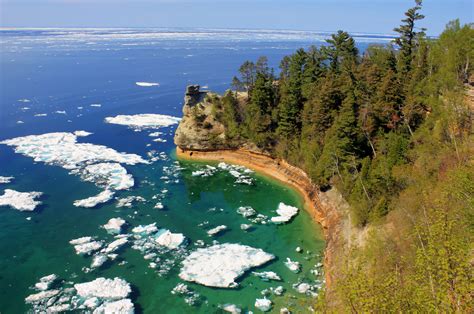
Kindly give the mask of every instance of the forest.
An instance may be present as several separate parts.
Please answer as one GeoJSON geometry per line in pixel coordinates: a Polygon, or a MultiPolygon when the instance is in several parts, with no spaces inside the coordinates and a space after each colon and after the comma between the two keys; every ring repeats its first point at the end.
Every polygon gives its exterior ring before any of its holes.
{"type": "Polygon", "coordinates": [[[467,92],[473,89],[474,31],[472,24],[461,25],[459,20],[451,21],[437,38],[428,37],[418,23],[424,18],[421,1],[417,0],[406,12],[400,26],[396,27],[397,38],[387,45],[370,45],[362,54],[357,48],[354,40],[347,32],[338,31],[322,46],[299,50],[281,60],[278,76],[269,66],[265,57],[246,62],[240,67],[238,76],[233,78],[233,89],[228,91],[218,104],[222,109],[219,119],[225,125],[227,141],[249,141],[263,151],[283,159],[303,169],[322,190],[335,186],[351,206],[352,224],[370,233],[364,247],[356,247],[348,254],[342,277],[335,283],[338,301],[330,304],[321,296],[317,306],[320,311],[369,312],[473,312],[473,297],[474,171],[472,114],[474,105],[467,92]]]}

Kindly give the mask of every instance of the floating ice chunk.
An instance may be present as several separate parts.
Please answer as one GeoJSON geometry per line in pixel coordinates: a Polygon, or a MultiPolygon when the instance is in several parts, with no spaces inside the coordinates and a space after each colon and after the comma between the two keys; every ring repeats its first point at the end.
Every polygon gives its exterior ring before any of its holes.
{"type": "Polygon", "coordinates": [[[87,243],[93,241],[93,237],[89,236],[85,236],[87,237],[83,237],[71,240],[71,241],[68,242],[73,245],[77,245],[87,243]]]}
{"type": "Polygon", "coordinates": [[[103,250],[104,253],[110,253],[114,252],[124,245],[128,242],[128,239],[126,238],[118,238],[120,239],[115,240],[107,245],[103,250]]]}
{"type": "Polygon", "coordinates": [[[15,123],[20,124],[24,124],[24,121],[20,120],[19,120],[15,123]]]}
{"type": "Polygon", "coordinates": [[[207,231],[207,234],[210,236],[214,236],[220,233],[228,228],[226,225],[222,225],[218,226],[214,228],[207,231]]]}
{"type": "Polygon", "coordinates": [[[163,209],[164,207],[164,206],[161,202],[157,202],[154,207],[156,209],[163,209]]]}
{"type": "Polygon", "coordinates": [[[38,117],[46,117],[47,115],[47,113],[38,113],[40,114],[36,114],[33,116],[38,117]]]}
{"type": "Polygon", "coordinates": [[[298,273],[300,270],[301,266],[299,262],[293,261],[289,258],[288,257],[286,262],[284,262],[284,263],[286,267],[290,270],[295,273],[298,273]]]}
{"type": "Polygon", "coordinates": [[[24,98],[26,99],[19,99],[18,102],[28,103],[32,101],[31,100],[24,98]]]}
{"type": "Polygon", "coordinates": [[[247,218],[255,216],[257,213],[252,207],[248,206],[242,206],[237,209],[237,213],[241,215],[245,218],[247,218]]]}
{"type": "Polygon", "coordinates": [[[260,310],[264,312],[265,312],[269,311],[272,307],[272,301],[265,298],[262,299],[256,299],[255,303],[255,307],[260,310]]]}
{"type": "Polygon", "coordinates": [[[279,296],[283,295],[283,294],[285,290],[283,287],[284,286],[279,286],[273,289],[272,288],[272,292],[276,295],[279,296]]]}
{"type": "Polygon", "coordinates": [[[89,282],[82,283],[73,285],[78,295],[84,298],[89,298],[94,297],[103,298],[111,300],[118,300],[123,299],[128,297],[131,292],[131,288],[129,284],[124,280],[117,277],[113,279],[107,279],[101,277],[89,282]]]}
{"type": "Polygon", "coordinates": [[[303,250],[302,251],[301,247],[298,247],[294,250],[298,253],[301,253],[303,250]]]}
{"type": "Polygon", "coordinates": [[[156,227],[156,223],[151,223],[153,224],[145,225],[140,225],[132,229],[132,232],[139,235],[148,235],[150,234],[158,231],[158,228],[156,227]]]}
{"type": "Polygon", "coordinates": [[[251,229],[253,226],[252,224],[241,224],[240,226],[241,230],[247,231],[251,229]]]}
{"type": "Polygon", "coordinates": [[[291,314],[290,310],[289,309],[285,307],[286,308],[281,308],[280,310],[280,314],[291,314]]]}
{"type": "Polygon", "coordinates": [[[303,282],[296,285],[293,287],[300,293],[305,294],[311,289],[311,285],[303,282]]]}
{"type": "Polygon", "coordinates": [[[93,208],[99,204],[105,203],[112,199],[114,192],[113,192],[109,190],[105,190],[95,196],[90,197],[85,199],[79,200],[74,201],[73,205],[77,207],[93,208]]]}
{"type": "Polygon", "coordinates": [[[99,254],[94,256],[91,264],[91,268],[96,268],[100,267],[108,260],[107,256],[102,254],[99,254]]]}
{"type": "Polygon", "coordinates": [[[167,127],[178,123],[182,119],[180,118],[167,115],[155,114],[138,114],[136,115],[118,115],[114,117],[109,117],[105,118],[105,122],[113,124],[123,125],[138,129],[151,129],[155,128],[167,127]]]}
{"type": "Polygon", "coordinates": [[[43,162],[48,164],[57,165],[69,170],[74,174],[79,174],[84,180],[93,182],[100,186],[109,187],[113,189],[125,189],[133,186],[133,179],[119,163],[134,165],[140,163],[149,163],[140,156],[135,154],[121,153],[105,146],[86,143],[77,143],[77,137],[86,135],[85,131],[77,131],[74,133],[58,132],[39,135],[33,135],[14,138],[0,142],[2,144],[15,147],[15,152],[31,157],[37,162],[43,162]]]}
{"type": "Polygon", "coordinates": [[[47,291],[42,291],[35,294],[29,295],[29,296],[25,298],[25,302],[28,303],[36,303],[46,299],[52,298],[60,293],[60,290],[45,290],[47,291]]]}
{"type": "Polygon", "coordinates": [[[96,241],[91,237],[84,237],[76,239],[70,241],[69,243],[73,245],[76,252],[76,254],[84,254],[86,255],[90,254],[95,251],[99,250],[102,246],[102,242],[96,241]]]}
{"type": "Polygon", "coordinates": [[[104,226],[103,224],[104,229],[108,232],[114,234],[121,233],[122,228],[126,223],[126,221],[124,219],[120,218],[111,218],[104,226]]]}
{"type": "Polygon", "coordinates": [[[154,82],[136,82],[135,84],[138,86],[145,87],[149,87],[158,86],[161,84],[154,82]]]}
{"type": "Polygon", "coordinates": [[[74,135],[78,137],[85,137],[93,134],[93,133],[81,130],[80,130],[73,132],[74,135]]]}
{"type": "Polygon", "coordinates": [[[163,135],[163,133],[158,131],[157,132],[153,132],[148,134],[148,136],[153,137],[158,137],[162,135],[163,135]]]}
{"type": "Polygon", "coordinates": [[[281,279],[279,275],[272,271],[266,271],[262,272],[252,272],[252,274],[258,277],[265,281],[273,280],[280,281],[281,279]]]}
{"type": "Polygon", "coordinates": [[[132,176],[128,174],[126,169],[118,163],[99,163],[85,166],[81,172],[81,177],[84,181],[93,182],[100,186],[111,189],[118,190],[125,190],[130,188],[134,186],[134,180],[132,176]]]}
{"type": "Polygon", "coordinates": [[[248,269],[262,265],[275,258],[272,254],[267,253],[260,249],[253,248],[245,245],[226,243],[224,244],[218,244],[205,248],[200,248],[188,255],[183,262],[183,266],[180,272],[179,277],[184,280],[198,283],[206,286],[226,288],[235,287],[239,285],[234,281],[248,270],[248,269]]]}
{"type": "Polygon", "coordinates": [[[6,184],[11,182],[14,178],[15,177],[10,176],[8,177],[4,176],[0,176],[0,184],[6,184]]]}
{"type": "Polygon", "coordinates": [[[52,275],[45,276],[41,278],[39,282],[35,284],[35,288],[41,291],[44,291],[49,289],[52,284],[57,278],[58,277],[54,274],[50,274],[52,275]]]}
{"type": "Polygon", "coordinates": [[[165,229],[160,229],[155,236],[155,242],[162,246],[165,246],[171,249],[174,249],[178,247],[184,242],[185,238],[183,234],[179,233],[171,233],[169,230],[165,229]]]}
{"type": "Polygon", "coordinates": [[[117,301],[111,302],[107,302],[101,305],[101,306],[94,310],[93,314],[107,314],[111,313],[116,314],[133,314],[134,312],[134,306],[130,299],[122,299],[117,301]]]}
{"type": "Polygon", "coordinates": [[[36,207],[36,206],[41,204],[41,201],[37,201],[34,199],[41,196],[43,192],[20,192],[13,190],[9,189],[5,189],[4,194],[0,196],[0,206],[9,206],[17,210],[22,211],[33,211],[36,207]]]}
{"type": "Polygon", "coordinates": [[[276,211],[278,215],[278,216],[273,217],[272,216],[271,221],[278,224],[281,223],[285,223],[291,220],[291,218],[295,216],[298,212],[298,208],[284,204],[284,203],[280,202],[276,211]]]}
{"type": "Polygon", "coordinates": [[[235,170],[230,170],[229,173],[230,174],[235,177],[238,178],[242,175],[237,171],[235,170]]]}
{"type": "Polygon", "coordinates": [[[234,304],[225,304],[222,306],[222,310],[229,313],[234,314],[240,314],[242,311],[239,307],[234,304]]]}
{"type": "Polygon", "coordinates": [[[102,106],[101,104],[92,104],[89,106],[94,107],[98,107],[98,108],[102,106]]]}
{"type": "Polygon", "coordinates": [[[67,114],[66,111],[62,110],[58,110],[53,113],[60,114],[65,114],[63,115],[67,114]]]}
{"type": "Polygon", "coordinates": [[[145,202],[146,200],[146,199],[140,196],[129,196],[127,197],[118,199],[117,205],[116,206],[120,208],[121,207],[125,207],[130,208],[132,207],[134,202],[145,202]]]}

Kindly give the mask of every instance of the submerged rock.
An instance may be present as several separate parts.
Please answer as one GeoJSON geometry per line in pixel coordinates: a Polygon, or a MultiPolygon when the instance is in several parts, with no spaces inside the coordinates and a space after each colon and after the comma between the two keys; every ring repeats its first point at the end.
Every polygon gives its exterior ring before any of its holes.
{"type": "Polygon", "coordinates": [[[198,283],[203,285],[212,287],[229,288],[236,287],[238,284],[234,281],[243,274],[250,268],[260,266],[273,259],[274,255],[267,253],[260,249],[253,248],[245,245],[228,243],[224,244],[218,244],[205,248],[200,248],[188,255],[183,262],[183,266],[180,272],[179,277],[184,280],[198,283]]]}

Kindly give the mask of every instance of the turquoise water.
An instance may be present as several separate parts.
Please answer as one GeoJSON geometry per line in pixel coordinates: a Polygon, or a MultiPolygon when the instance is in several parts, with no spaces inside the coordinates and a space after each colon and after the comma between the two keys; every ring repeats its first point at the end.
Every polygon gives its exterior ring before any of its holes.
{"type": "MultiPolygon", "coordinates": [[[[135,132],[122,126],[105,124],[103,118],[120,114],[157,113],[180,116],[185,85],[192,83],[206,85],[213,91],[222,92],[227,89],[239,66],[246,60],[254,60],[263,55],[268,56],[270,66],[277,67],[282,57],[294,52],[297,48],[323,44],[327,34],[270,32],[263,34],[241,30],[212,31],[152,30],[126,30],[0,30],[0,140],[26,135],[83,130],[94,133],[79,141],[108,146],[118,151],[138,154],[145,158],[151,150],[166,153],[169,159],[147,165],[125,166],[135,179],[136,185],[130,190],[116,193],[118,198],[131,195],[144,197],[147,201],[130,208],[117,208],[115,200],[91,209],[73,207],[73,201],[97,194],[100,189],[59,167],[36,163],[30,158],[14,153],[11,147],[0,145],[0,176],[15,176],[13,183],[0,185],[0,193],[7,188],[23,191],[42,191],[41,204],[34,212],[20,212],[8,207],[0,207],[0,313],[21,313],[30,310],[23,300],[40,277],[54,273],[64,280],[74,283],[89,281],[99,277],[122,277],[132,284],[133,292],[132,299],[138,312],[159,313],[219,312],[219,304],[234,303],[246,309],[252,309],[256,298],[262,298],[261,291],[269,287],[284,286],[287,292],[281,297],[268,296],[274,303],[274,311],[285,305],[301,313],[314,300],[297,293],[291,286],[300,280],[311,282],[317,278],[309,272],[320,260],[324,244],[319,228],[302,209],[289,225],[259,225],[250,232],[242,232],[239,225],[248,221],[235,212],[239,206],[251,206],[260,213],[273,216],[279,201],[302,208],[302,200],[295,192],[267,178],[254,173],[255,185],[250,186],[234,184],[234,178],[225,171],[208,178],[194,177],[190,173],[205,166],[201,163],[182,162],[178,183],[165,183],[162,179],[163,167],[174,165],[172,137],[175,127],[162,129],[166,143],[153,143],[147,132],[135,132]],[[117,260],[89,273],[82,271],[91,264],[91,258],[76,255],[69,241],[82,236],[96,236],[103,241],[113,239],[100,227],[113,217],[122,217],[132,226],[156,222],[158,226],[187,236],[186,254],[195,249],[194,241],[203,240],[208,246],[215,240],[224,243],[239,243],[262,249],[277,257],[260,269],[274,271],[282,277],[283,282],[264,282],[249,273],[238,279],[239,287],[234,289],[216,289],[189,283],[189,287],[200,294],[200,304],[192,307],[170,292],[179,281],[180,258],[165,276],[158,276],[139,252],[128,247],[121,251],[117,260]],[[282,262],[288,257],[302,263],[302,273],[291,273],[282,262]],[[163,210],[154,209],[153,196],[163,189],[167,189],[163,210]],[[214,238],[208,238],[206,230],[222,224],[228,226],[228,231],[214,238]],[[145,88],[135,82],[158,82],[159,86],[145,88]],[[304,254],[294,251],[299,246],[304,249],[304,254]],[[206,226],[198,226],[205,221],[210,223],[206,226]],[[34,114],[48,114],[40,118],[34,114]],[[100,103],[100,108],[89,105],[100,103]],[[208,211],[212,208],[223,210],[208,211]],[[67,114],[57,114],[58,110],[67,114]]],[[[369,42],[387,42],[388,38],[361,36],[358,46],[362,51],[369,42]]]]}
{"type": "MultiPolygon", "coordinates": [[[[99,191],[93,185],[81,182],[77,177],[67,175],[62,168],[40,164],[35,165],[35,177],[41,177],[41,185],[21,179],[21,184],[8,184],[9,188],[26,190],[29,186],[45,193],[44,204],[35,213],[25,213],[6,208],[0,210],[0,240],[3,257],[0,262],[2,288],[0,297],[3,313],[25,312],[28,308],[22,299],[34,291],[27,289],[43,276],[54,273],[64,279],[76,282],[90,281],[98,277],[112,278],[118,275],[131,283],[135,292],[133,300],[143,312],[179,313],[188,312],[199,312],[206,313],[218,311],[218,304],[235,303],[245,308],[252,309],[256,298],[260,298],[262,289],[281,285],[288,289],[283,297],[270,297],[277,304],[286,305],[306,301],[311,303],[311,298],[305,297],[301,300],[290,300],[290,295],[301,297],[290,285],[301,279],[316,279],[309,271],[319,261],[323,245],[320,231],[304,210],[288,225],[256,225],[253,231],[245,232],[240,229],[240,224],[249,222],[235,211],[240,206],[251,206],[260,213],[272,216],[279,202],[302,208],[301,198],[295,192],[263,176],[252,174],[256,181],[254,186],[234,184],[235,178],[225,172],[220,172],[209,178],[193,177],[191,171],[202,168],[202,163],[183,162],[180,183],[165,184],[159,179],[162,175],[160,168],[171,163],[171,161],[160,161],[152,165],[132,167],[131,171],[138,182],[148,182],[119,195],[139,195],[150,201],[128,208],[116,208],[114,202],[92,209],[77,208],[71,205],[75,199],[91,195],[99,191]],[[168,228],[173,232],[180,232],[193,242],[202,238],[208,245],[215,239],[222,243],[239,243],[262,249],[277,256],[275,260],[265,265],[260,269],[274,271],[282,277],[283,282],[267,282],[248,274],[240,278],[238,289],[215,289],[191,283],[188,286],[200,294],[202,302],[199,306],[189,307],[181,297],[169,293],[178,282],[179,264],[165,276],[160,277],[151,269],[138,251],[127,248],[119,255],[119,259],[110,265],[86,274],[81,269],[90,265],[91,258],[76,255],[68,240],[90,235],[103,239],[112,239],[104,230],[98,227],[113,217],[122,217],[134,226],[156,222],[158,226],[168,228]],[[152,196],[164,188],[169,189],[168,195],[163,202],[165,209],[159,210],[153,208],[152,196]],[[303,271],[295,275],[285,267],[282,261],[287,257],[301,262],[303,271]],[[229,230],[213,239],[206,234],[209,227],[225,224],[229,230]],[[294,250],[298,246],[311,253],[298,253],[294,250]],[[204,221],[209,221],[209,225],[204,227],[197,226],[204,221]],[[208,211],[215,207],[223,211],[208,211]],[[126,265],[119,265],[120,261],[127,261],[126,265]],[[30,216],[32,221],[25,220],[30,216]]],[[[18,156],[18,160],[28,164],[29,158],[18,156]]],[[[187,247],[191,250],[196,247],[191,244],[187,247]]]]}

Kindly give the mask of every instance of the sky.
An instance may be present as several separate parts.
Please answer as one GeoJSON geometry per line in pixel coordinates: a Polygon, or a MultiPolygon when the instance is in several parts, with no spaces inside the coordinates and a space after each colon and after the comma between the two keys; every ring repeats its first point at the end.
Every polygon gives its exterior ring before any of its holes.
{"type": "MultiPolygon", "coordinates": [[[[399,25],[405,11],[414,4],[414,0],[235,0],[0,0],[0,27],[181,27],[271,29],[284,29],[326,31],[335,31],[340,29],[352,32],[391,33],[394,27],[399,25]]],[[[420,25],[428,28],[428,35],[437,35],[443,30],[446,22],[459,17],[462,23],[473,23],[474,0],[425,0],[422,13],[427,16],[420,25]]]]}

